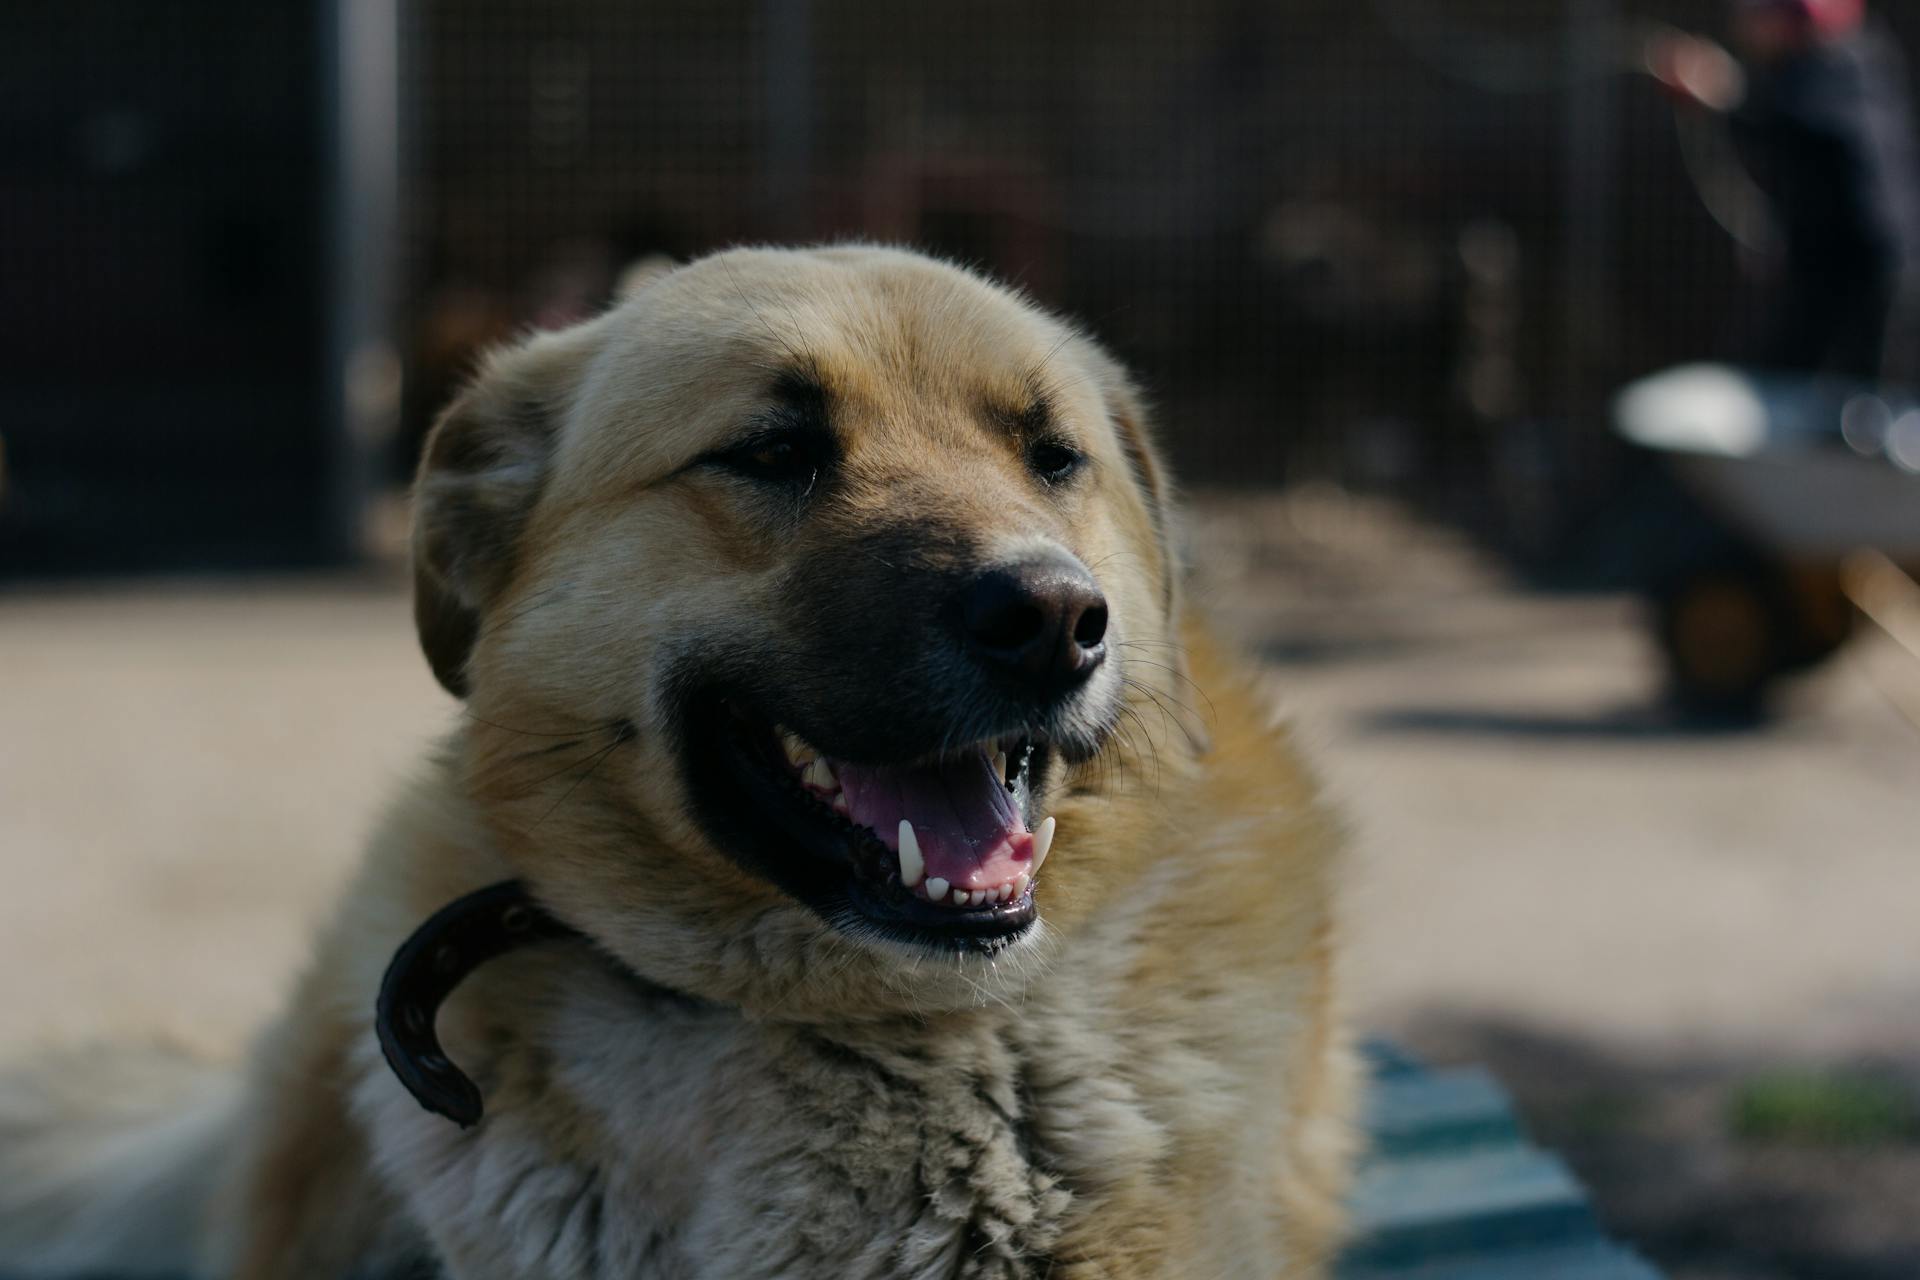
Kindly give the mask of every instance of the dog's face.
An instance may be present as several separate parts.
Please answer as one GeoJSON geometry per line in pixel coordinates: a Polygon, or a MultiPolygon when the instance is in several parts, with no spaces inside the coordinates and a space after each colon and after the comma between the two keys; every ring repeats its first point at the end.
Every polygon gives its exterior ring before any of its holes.
{"type": "Polygon", "coordinates": [[[934,974],[989,974],[1036,945],[1058,892],[1089,908],[1104,893],[1093,822],[1122,824],[1139,751],[1171,749],[1119,731],[1175,677],[1174,580],[1159,472],[1123,374],[1087,339],[977,277],[903,252],[735,251],[680,269],[596,321],[501,355],[437,428],[419,481],[416,540],[420,634],[437,674],[469,703],[463,762],[471,793],[508,859],[553,907],[648,977],[708,996],[794,1010],[890,991],[920,1009],[953,1002],[934,974]]]}

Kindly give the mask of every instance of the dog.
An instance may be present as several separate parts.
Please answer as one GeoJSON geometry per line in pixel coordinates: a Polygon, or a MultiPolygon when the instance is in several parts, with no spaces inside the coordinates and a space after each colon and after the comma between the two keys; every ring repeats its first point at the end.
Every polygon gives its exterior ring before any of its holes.
{"type": "Polygon", "coordinates": [[[598,319],[497,352],[434,428],[415,486],[415,620],[431,670],[464,704],[457,725],[393,807],[284,1014],[239,1070],[153,1053],[84,1053],[19,1069],[0,1082],[0,1273],[329,1280],[336,1277],[1196,1280],[1320,1276],[1337,1245],[1354,1148],[1355,1064],[1338,1011],[1336,906],[1341,830],[1252,680],[1187,615],[1171,485],[1133,382],[1092,338],[979,275],[900,249],[727,250],[654,279],[598,319]]]}

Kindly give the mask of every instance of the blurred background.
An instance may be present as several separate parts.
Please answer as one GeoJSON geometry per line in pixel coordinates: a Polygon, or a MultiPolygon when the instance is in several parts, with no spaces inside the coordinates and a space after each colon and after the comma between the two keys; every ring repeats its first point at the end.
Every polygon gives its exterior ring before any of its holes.
{"type": "MultiPolygon", "coordinates": [[[[1796,209],[1752,162],[1700,31],[1740,52],[1764,100],[1767,65],[1731,30],[1774,1],[1330,0],[878,5],[867,0],[23,0],[0,10],[0,874],[0,1050],[142,1026],[229,1050],[272,1008],[394,780],[453,714],[413,647],[403,574],[406,481],[434,415],[488,344],[591,315],[650,272],[724,244],[860,237],[914,245],[982,268],[1085,323],[1141,373],[1190,496],[1198,598],[1261,658],[1355,823],[1352,990],[1363,1023],[1434,1057],[1488,1062],[1593,1187],[1610,1226],[1680,1277],[1920,1276],[1920,587],[1920,409],[1865,369],[1737,367],[1796,278],[1796,209]]],[[[1889,87],[1920,39],[1920,12],[1902,0],[1808,38],[1871,43],[1879,164],[1832,180],[1898,188],[1911,104],[1889,87]]]]}

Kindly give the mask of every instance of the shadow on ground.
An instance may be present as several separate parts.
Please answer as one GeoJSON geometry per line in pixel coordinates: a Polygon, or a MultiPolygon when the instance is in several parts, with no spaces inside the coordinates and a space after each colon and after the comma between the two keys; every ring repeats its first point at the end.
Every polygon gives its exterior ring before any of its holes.
{"type": "Polygon", "coordinates": [[[1569,714],[1428,706],[1390,707],[1359,716],[1358,727],[1368,733],[1449,736],[1485,736],[1526,739],[1640,742],[1650,740],[1714,740],[1767,728],[1770,722],[1760,717],[1712,717],[1683,715],[1660,704],[1628,704],[1591,713],[1569,714]]]}
{"type": "Polygon", "coordinates": [[[1646,1054],[1503,1020],[1453,1014],[1423,1017],[1399,1032],[1402,1043],[1434,1063],[1479,1062],[1493,1070],[1513,1094],[1536,1140],[1562,1154],[1591,1189],[1608,1229],[1644,1252],[1676,1280],[1914,1280],[1920,1270],[1920,1053],[1836,1062],[1774,1062],[1722,1057],[1646,1054]]]}

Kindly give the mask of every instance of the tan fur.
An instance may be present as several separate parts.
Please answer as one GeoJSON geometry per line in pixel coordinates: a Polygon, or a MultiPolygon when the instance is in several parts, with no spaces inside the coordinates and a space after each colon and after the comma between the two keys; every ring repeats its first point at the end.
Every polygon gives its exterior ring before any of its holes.
{"type": "MultiPolygon", "coordinates": [[[[468,697],[468,715],[392,812],[283,1020],[258,1046],[200,1222],[199,1272],[255,1280],[379,1274],[431,1259],[450,1277],[1040,1277],[1073,1280],[1191,1280],[1317,1276],[1339,1237],[1355,1078],[1338,1018],[1333,907],[1341,835],[1259,693],[1181,614],[1166,480],[1126,376],[1086,338],[978,278],[906,253],[855,248],[805,252],[735,251],[672,273],[597,321],[499,355],[438,429],[419,483],[416,614],[435,673],[468,697]],[[906,513],[998,546],[1050,539],[1092,566],[1112,606],[1114,667],[1129,678],[1122,731],[1046,799],[1062,834],[1039,882],[1040,927],[997,957],[920,952],[835,929],[717,850],[689,812],[663,726],[667,658],[748,635],[779,652],[781,593],[792,565],[906,513]],[[470,978],[440,1014],[442,1040],[487,1095],[487,1119],[466,1133],[420,1109],[385,1068],[370,1030],[373,994],[392,950],[427,914],[464,893],[514,876],[597,945],[553,944],[501,959],[470,978]],[[829,390],[849,453],[830,514],[775,529],[732,489],[688,467],[753,411],[770,373],[801,359],[829,390]],[[1054,493],[1036,488],[1007,426],[1041,396],[1092,458],[1085,479],[1054,493]]],[[[0,1268],[40,1274],[64,1255],[28,1227],[56,1175],[69,1204],[102,1176],[85,1161],[36,1160],[70,1131],[33,1107],[26,1075],[0,1085],[0,1268]]]]}

